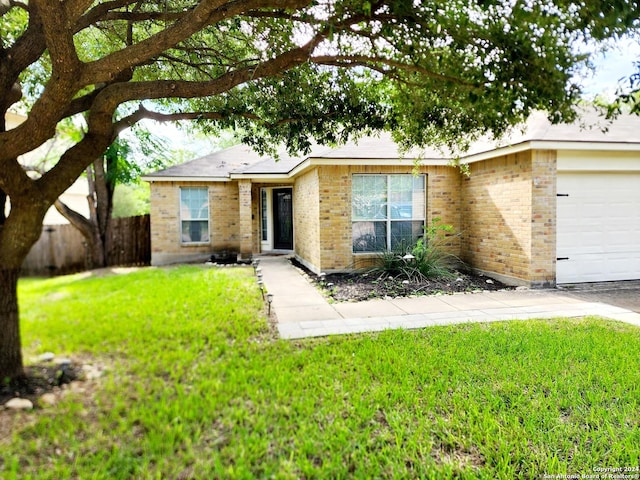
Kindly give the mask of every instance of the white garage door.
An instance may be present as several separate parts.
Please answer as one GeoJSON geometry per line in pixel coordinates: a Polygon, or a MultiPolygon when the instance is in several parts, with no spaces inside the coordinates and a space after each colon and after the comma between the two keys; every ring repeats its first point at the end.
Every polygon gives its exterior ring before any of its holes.
{"type": "Polygon", "coordinates": [[[640,172],[601,173],[591,173],[559,172],[557,183],[557,262],[556,279],[558,283],[589,282],[640,279],[640,172]]]}

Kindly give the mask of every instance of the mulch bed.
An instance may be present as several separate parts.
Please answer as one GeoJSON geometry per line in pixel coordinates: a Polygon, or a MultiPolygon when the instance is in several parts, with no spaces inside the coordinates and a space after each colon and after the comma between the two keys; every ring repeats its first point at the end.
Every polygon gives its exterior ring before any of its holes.
{"type": "Polygon", "coordinates": [[[38,397],[45,393],[70,382],[81,378],[82,374],[81,368],[72,364],[58,365],[48,362],[25,367],[25,377],[7,382],[0,382],[0,406],[5,404],[9,400],[15,397],[19,397],[31,400],[35,404],[38,397]]]}
{"type": "Polygon", "coordinates": [[[311,272],[298,262],[292,260],[293,265],[304,271],[310,280],[331,299],[338,302],[361,301],[377,298],[386,298],[449,294],[468,292],[510,290],[516,288],[504,284],[492,278],[471,272],[457,271],[449,278],[441,278],[418,281],[410,280],[403,276],[395,276],[375,273],[336,273],[320,276],[311,272]]]}

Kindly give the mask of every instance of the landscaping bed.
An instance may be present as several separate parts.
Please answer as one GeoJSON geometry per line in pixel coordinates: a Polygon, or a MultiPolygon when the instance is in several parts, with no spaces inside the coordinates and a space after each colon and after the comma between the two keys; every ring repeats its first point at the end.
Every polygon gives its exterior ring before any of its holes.
{"type": "Polygon", "coordinates": [[[451,276],[431,279],[408,279],[402,275],[395,276],[387,274],[362,272],[350,273],[337,273],[322,275],[317,275],[311,272],[298,262],[292,260],[293,265],[305,272],[309,279],[331,299],[338,302],[350,301],[355,302],[378,298],[436,295],[470,292],[509,290],[514,288],[487,276],[470,272],[454,271],[451,276]]]}
{"type": "Polygon", "coordinates": [[[63,364],[61,365],[48,362],[41,362],[25,368],[25,375],[23,378],[7,382],[0,383],[0,406],[4,405],[9,399],[17,397],[27,399],[35,403],[39,396],[56,388],[64,385],[81,378],[82,374],[81,368],[72,364],[63,364]]]}

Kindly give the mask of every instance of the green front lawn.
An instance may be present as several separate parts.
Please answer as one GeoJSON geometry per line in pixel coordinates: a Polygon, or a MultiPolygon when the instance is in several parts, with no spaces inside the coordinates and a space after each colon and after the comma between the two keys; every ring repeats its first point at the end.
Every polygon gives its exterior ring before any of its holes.
{"type": "Polygon", "coordinates": [[[290,478],[416,478],[538,478],[545,474],[593,474],[596,467],[638,467],[640,447],[640,328],[600,319],[506,322],[336,337],[294,342],[277,340],[267,325],[262,301],[251,268],[180,267],[101,277],[70,276],[47,280],[22,280],[19,291],[26,358],[48,351],[106,364],[109,372],[85,393],[70,393],[58,405],[20,414],[29,420],[10,438],[0,438],[0,478],[290,478]]]}

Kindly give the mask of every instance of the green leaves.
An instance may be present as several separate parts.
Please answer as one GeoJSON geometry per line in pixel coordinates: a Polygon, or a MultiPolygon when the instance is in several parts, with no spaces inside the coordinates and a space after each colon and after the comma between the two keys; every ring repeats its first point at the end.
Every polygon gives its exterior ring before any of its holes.
{"type": "Polygon", "coordinates": [[[137,126],[134,130],[134,137],[119,138],[110,145],[104,155],[107,167],[106,173],[108,181],[117,184],[128,184],[137,182],[139,177],[146,172],[157,170],[167,165],[171,161],[166,156],[167,148],[166,143],[162,139],[143,128],[137,126]]]}
{"type": "Polygon", "coordinates": [[[0,14],[0,48],[8,48],[19,38],[23,35],[26,28],[27,27],[28,17],[27,13],[22,9],[16,8],[12,8],[0,14]]]}
{"type": "MultiPolygon", "coordinates": [[[[638,2],[589,0],[578,4],[562,0],[536,2],[450,1],[417,2],[410,0],[394,0],[380,3],[358,0],[319,1],[303,6],[248,2],[243,9],[232,2],[211,14],[210,22],[192,34],[167,41],[179,25],[207,3],[175,0],[161,4],[143,3],[130,8],[102,6],[91,11],[95,19],[79,18],[74,40],[80,58],[86,63],[107,61],[110,56],[149,41],[168,42],[162,54],[141,58],[134,64],[131,84],[169,80],[212,85],[210,93],[185,93],[148,102],[149,108],[172,112],[203,111],[207,128],[241,127],[249,133],[244,139],[261,148],[282,140],[292,149],[304,149],[311,141],[336,142],[369,129],[392,129],[406,144],[449,143],[458,138],[493,132],[497,134],[526,117],[533,110],[546,109],[555,120],[571,120],[581,87],[572,83],[572,73],[586,61],[573,51],[575,42],[616,35],[638,26],[638,2]],[[284,63],[276,73],[253,75],[263,66],[316,37],[318,42],[306,52],[308,63],[284,63]],[[221,79],[251,72],[242,84],[214,87],[221,79]]],[[[37,68],[31,67],[24,80],[30,84],[31,104],[39,98],[50,69],[44,51],[37,68]]],[[[2,37],[15,40],[25,31],[27,18],[24,10],[12,9],[3,16],[2,37]]],[[[96,85],[83,85],[76,95],[88,95],[96,85]]],[[[142,94],[130,100],[144,100],[142,94]]]]}

